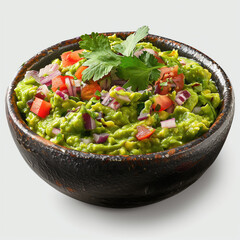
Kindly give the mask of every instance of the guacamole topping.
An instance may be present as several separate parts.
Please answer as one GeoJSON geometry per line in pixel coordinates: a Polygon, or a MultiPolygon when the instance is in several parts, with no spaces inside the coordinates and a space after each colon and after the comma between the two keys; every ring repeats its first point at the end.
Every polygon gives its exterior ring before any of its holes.
{"type": "Polygon", "coordinates": [[[99,154],[122,155],[136,155],[157,152],[176,147],[184,144],[200,136],[207,131],[217,117],[221,101],[217,88],[211,78],[211,73],[194,60],[179,56],[177,50],[163,52],[151,43],[143,41],[148,32],[148,27],[143,26],[134,33],[128,36],[126,40],[122,40],[115,35],[107,36],[96,33],[81,36],[79,44],[79,50],[64,52],[60,57],[38,71],[31,70],[27,72],[23,80],[19,82],[15,90],[17,98],[17,105],[30,129],[51,142],[80,151],[99,154]]]}

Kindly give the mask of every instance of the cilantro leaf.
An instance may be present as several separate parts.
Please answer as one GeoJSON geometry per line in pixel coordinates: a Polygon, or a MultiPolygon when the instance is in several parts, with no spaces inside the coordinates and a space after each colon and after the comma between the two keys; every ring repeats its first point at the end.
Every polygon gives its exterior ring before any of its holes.
{"type": "Polygon", "coordinates": [[[87,35],[87,34],[80,37],[83,39],[79,43],[80,48],[88,50],[90,50],[82,53],[83,57],[87,59],[87,61],[83,63],[83,66],[88,66],[88,68],[83,71],[83,75],[82,80],[84,81],[92,79],[96,81],[100,79],[105,75],[106,75],[111,71],[113,67],[117,67],[120,63],[121,61],[121,57],[113,52],[111,49],[109,41],[107,36],[101,35],[97,34],[99,33],[92,33],[91,36],[87,35]]]}
{"type": "Polygon", "coordinates": [[[124,55],[125,56],[131,56],[135,48],[137,43],[142,39],[147,36],[149,29],[149,27],[145,26],[141,27],[135,32],[135,33],[128,36],[122,43],[118,44],[113,47],[115,51],[116,51],[124,55]]]}
{"type": "Polygon", "coordinates": [[[149,84],[150,84],[158,79],[160,75],[160,71],[157,69],[163,66],[163,64],[161,64],[154,60],[155,58],[154,56],[146,52],[145,52],[140,56],[142,56],[141,58],[133,57],[123,57],[121,63],[117,69],[117,74],[119,77],[129,81],[122,87],[126,88],[131,86],[133,91],[137,90],[143,90],[147,88],[149,84]]]}
{"type": "MultiPolygon", "coordinates": [[[[143,54],[140,55],[139,59],[143,62],[149,67],[151,68],[152,67],[158,66],[158,68],[160,68],[164,66],[164,64],[158,63],[158,60],[151,54],[145,51],[144,50],[143,54]]],[[[160,71],[157,69],[153,69],[150,75],[149,81],[152,82],[157,80],[160,76],[160,71]]]]}
{"type": "Polygon", "coordinates": [[[95,93],[96,96],[101,97],[101,93],[97,90],[95,93]]]}

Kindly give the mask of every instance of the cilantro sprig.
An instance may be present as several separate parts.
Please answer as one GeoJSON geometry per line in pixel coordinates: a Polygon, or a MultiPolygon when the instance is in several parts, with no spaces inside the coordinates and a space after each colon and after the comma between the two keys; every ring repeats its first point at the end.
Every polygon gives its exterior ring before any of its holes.
{"type": "Polygon", "coordinates": [[[137,43],[141,40],[148,35],[149,27],[145,26],[141,27],[136,31],[136,33],[130,35],[126,38],[127,39],[121,42],[121,43],[114,46],[114,50],[120,53],[125,56],[132,56],[137,43]]]}
{"type": "Polygon", "coordinates": [[[133,55],[137,43],[145,37],[147,36],[149,29],[147,26],[142,26],[144,27],[139,28],[135,33],[130,35],[123,41],[121,43],[114,46],[114,51],[112,51],[108,37],[102,34],[92,33],[90,37],[88,34],[81,36],[82,41],[79,42],[80,48],[87,50],[82,53],[83,57],[87,59],[83,64],[85,66],[89,66],[82,73],[83,75],[82,80],[84,81],[92,79],[96,81],[100,79],[104,76],[110,73],[112,69],[116,69],[117,75],[121,78],[127,81],[123,88],[132,87],[132,90],[143,90],[147,88],[149,84],[151,84],[159,78],[160,74],[159,68],[163,67],[163,64],[158,63],[157,59],[151,54],[147,52],[145,52],[138,58],[133,55]],[[116,54],[115,52],[119,53],[121,54],[116,54]]]}
{"type": "Polygon", "coordinates": [[[88,68],[83,71],[83,75],[82,80],[84,81],[92,79],[96,81],[100,79],[105,75],[106,75],[111,71],[113,67],[117,67],[120,64],[121,60],[120,56],[114,53],[111,49],[109,41],[107,37],[103,35],[99,35],[98,33],[92,33],[90,38],[90,36],[86,34],[86,35],[81,36],[82,40],[79,43],[80,48],[85,49],[90,51],[83,52],[82,56],[88,60],[82,64],[84,65],[82,66],[88,66],[88,68]]]}
{"type": "Polygon", "coordinates": [[[139,57],[141,58],[133,57],[123,57],[120,65],[117,70],[117,75],[121,78],[122,78],[129,81],[122,87],[126,88],[131,86],[133,91],[138,90],[143,90],[147,88],[149,84],[151,84],[158,79],[160,75],[160,71],[158,69],[164,65],[159,63],[158,63],[157,59],[152,55],[147,52],[145,52],[139,57]]]}

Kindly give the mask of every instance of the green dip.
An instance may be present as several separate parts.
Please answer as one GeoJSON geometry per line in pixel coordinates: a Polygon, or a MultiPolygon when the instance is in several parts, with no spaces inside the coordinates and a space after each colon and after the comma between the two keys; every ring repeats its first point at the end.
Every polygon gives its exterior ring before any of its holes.
{"type": "MultiPolygon", "coordinates": [[[[75,87],[76,93],[70,94],[68,88],[62,91],[66,97],[61,97],[57,92],[52,90],[51,81],[47,83],[47,89],[39,95],[42,80],[51,75],[51,71],[46,71],[39,81],[39,71],[37,77],[32,70],[20,81],[15,89],[17,99],[17,105],[30,129],[42,137],[54,143],[73,149],[85,152],[101,154],[120,155],[133,155],[157,152],[176,147],[184,144],[200,136],[206,132],[216,119],[221,102],[217,88],[211,78],[211,73],[193,60],[178,56],[177,50],[163,52],[148,42],[136,42],[133,53],[138,53],[150,48],[154,51],[144,54],[149,56],[154,54],[163,61],[162,66],[151,71],[150,75],[158,74],[155,80],[150,81],[146,90],[139,88],[133,91],[127,86],[122,89],[117,88],[120,84],[115,84],[129,79],[119,79],[118,65],[113,66],[105,76],[96,82],[102,88],[88,100],[82,99],[82,89],[92,81],[79,81],[75,75],[77,71],[86,61],[85,55],[80,55],[81,59],[69,66],[63,66],[63,59],[55,59],[50,67],[54,65],[62,76],[72,76],[71,81],[81,85],[75,87]],[[33,100],[39,98],[51,104],[50,111],[45,118],[39,116],[31,110],[33,100]],[[171,100],[172,104],[169,108],[161,110],[162,104],[156,104],[156,97],[162,94],[156,93],[157,82],[161,91],[169,82],[171,86],[165,95],[171,100]],[[169,75],[161,80],[159,75],[164,67],[177,67],[176,77],[169,75]],[[178,85],[172,79],[184,75],[184,86],[180,91],[176,89],[178,85]],[[143,127],[151,132],[149,136],[140,139],[136,137],[140,131],[139,126],[143,127]],[[186,90],[189,95],[180,105],[176,100],[178,93],[186,90]],[[102,104],[106,96],[118,103],[114,108],[107,104],[102,104]],[[176,126],[163,127],[162,122],[171,119],[176,126]],[[86,126],[88,120],[83,117],[87,115],[91,122],[89,130],[86,126]],[[146,117],[138,120],[141,113],[146,117]],[[105,140],[97,140],[105,135],[105,140]]],[[[112,52],[121,60],[121,54],[116,54],[118,47],[123,41],[114,35],[108,37],[112,52]]],[[[127,58],[138,59],[132,55],[125,57],[127,58]]],[[[145,60],[145,66],[151,67],[145,60]]],[[[92,53],[87,49],[86,53],[92,53]]]]}

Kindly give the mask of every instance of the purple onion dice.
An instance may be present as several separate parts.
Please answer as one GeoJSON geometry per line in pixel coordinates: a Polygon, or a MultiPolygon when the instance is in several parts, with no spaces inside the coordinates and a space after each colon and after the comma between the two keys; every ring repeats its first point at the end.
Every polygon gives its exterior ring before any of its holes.
{"type": "Polygon", "coordinates": [[[32,106],[34,99],[31,99],[27,101],[27,104],[30,108],[32,106]]]}
{"type": "Polygon", "coordinates": [[[116,110],[122,105],[114,99],[115,100],[111,100],[113,101],[107,106],[113,109],[114,110],[116,110]]]}
{"type": "Polygon", "coordinates": [[[175,101],[178,105],[182,105],[191,95],[187,90],[181,90],[183,91],[179,91],[176,96],[175,101]]]}
{"type": "Polygon", "coordinates": [[[57,135],[61,133],[61,130],[58,128],[53,128],[52,131],[53,134],[57,135]]]}
{"type": "Polygon", "coordinates": [[[99,144],[99,143],[103,143],[106,142],[109,136],[109,134],[105,133],[101,133],[103,134],[93,134],[94,141],[99,144]]]}
{"type": "Polygon", "coordinates": [[[101,122],[101,120],[103,117],[103,113],[102,112],[98,112],[98,116],[96,118],[97,121],[101,122]]]}
{"type": "Polygon", "coordinates": [[[110,105],[109,104],[113,99],[114,98],[110,97],[109,93],[105,93],[107,94],[103,96],[103,101],[101,103],[102,105],[106,106],[110,105]]]}
{"type": "Polygon", "coordinates": [[[86,130],[92,130],[96,128],[96,123],[94,119],[87,113],[83,113],[82,115],[84,122],[84,126],[86,130]]]}
{"type": "Polygon", "coordinates": [[[176,126],[175,118],[173,118],[163,121],[159,122],[161,123],[161,127],[164,128],[175,128],[176,126]]]}
{"type": "Polygon", "coordinates": [[[68,99],[68,95],[65,93],[59,90],[57,90],[56,93],[58,95],[64,100],[67,100],[68,99]]]}
{"type": "Polygon", "coordinates": [[[142,111],[141,111],[139,116],[138,117],[139,122],[140,121],[144,120],[148,118],[149,113],[142,113],[142,111]]]}
{"type": "Polygon", "coordinates": [[[119,86],[115,88],[116,91],[125,90],[125,89],[119,86]]]}
{"type": "Polygon", "coordinates": [[[32,70],[28,71],[27,71],[25,75],[25,79],[26,77],[27,79],[31,77],[33,77],[34,78],[36,82],[41,83],[41,81],[43,78],[44,77],[39,77],[38,71],[32,70]]]}
{"type": "Polygon", "coordinates": [[[51,85],[52,81],[53,78],[62,74],[61,73],[59,70],[57,70],[51,74],[50,75],[43,78],[42,78],[40,82],[42,83],[40,84],[46,84],[47,86],[51,85]]]}
{"type": "Polygon", "coordinates": [[[42,67],[39,71],[39,77],[41,77],[47,74],[48,75],[52,74],[54,72],[59,69],[59,65],[55,63],[56,64],[52,64],[46,65],[43,69],[42,67]]]}

